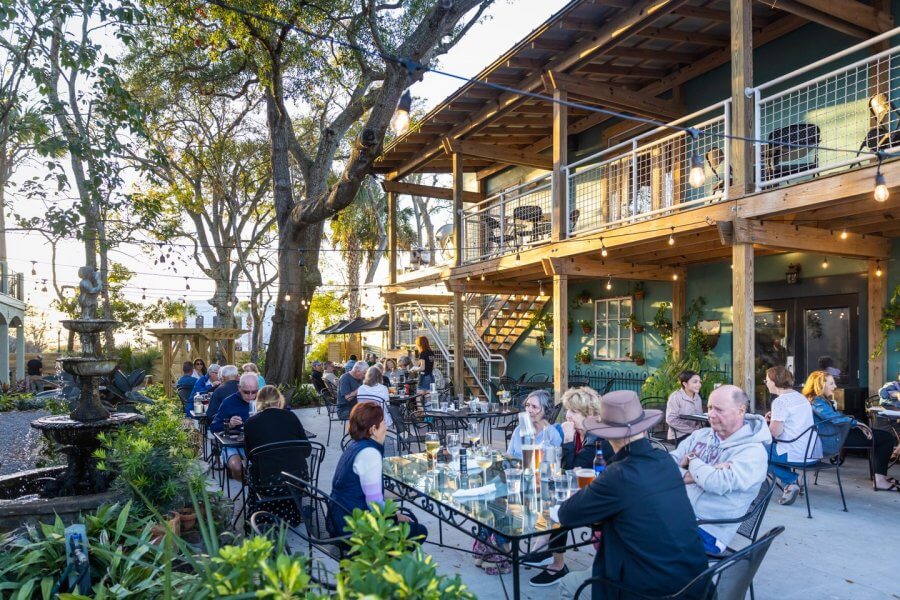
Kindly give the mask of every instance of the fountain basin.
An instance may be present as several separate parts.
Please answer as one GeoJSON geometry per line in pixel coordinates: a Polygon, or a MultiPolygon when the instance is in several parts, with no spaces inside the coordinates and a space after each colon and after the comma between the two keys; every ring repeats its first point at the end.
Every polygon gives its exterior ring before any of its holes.
{"type": "Polygon", "coordinates": [[[76,496],[49,498],[38,498],[46,479],[55,479],[64,473],[66,467],[60,466],[25,471],[10,475],[0,477],[0,532],[10,531],[27,524],[52,523],[58,515],[66,524],[78,522],[82,513],[95,511],[100,505],[126,501],[127,497],[120,492],[109,492],[76,496]]]}
{"type": "Polygon", "coordinates": [[[75,319],[73,320],[64,320],[60,321],[64,328],[71,331],[82,334],[98,334],[110,330],[119,325],[118,321],[106,319],[75,319]]]}
{"type": "Polygon", "coordinates": [[[32,427],[40,431],[48,438],[64,446],[98,447],[99,443],[95,440],[98,433],[118,428],[125,424],[146,421],[145,416],[137,413],[111,413],[108,418],[99,420],[84,422],[74,420],[66,415],[55,415],[40,418],[30,423],[32,427]]]}
{"type": "Polygon", "coordinates": [[[118,363],[118,359],[102,359],[87,357],[69,357],[58,359],[66,373],[81,377],[100,377],[108,375],[114,371],[118,363]]]}

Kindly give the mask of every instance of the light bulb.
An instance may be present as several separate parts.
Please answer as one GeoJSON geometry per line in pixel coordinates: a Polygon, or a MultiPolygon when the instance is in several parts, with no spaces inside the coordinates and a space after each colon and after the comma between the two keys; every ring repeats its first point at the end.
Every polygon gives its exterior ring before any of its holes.
{"type": "Polygon", "coordinates": [[[607,281],[606,286],[606,290],[611,290],[612,288],[612,284],[611,279],[607,281]]]}
{"type": "Polygon", "coordinates": [[[286,295],[285,293],[284,299],[286,302],[290,302],[291,300],[291,296],[288,292],[286,295]]]}
{"type": "Polygon", "coordinates": [[[542,281],[539,281],[539,296],[543,296],[544,294],[544,290],[543,286],[542,281]]]}
{"type": "Polygon", "coordinates": [[[671,247],[675,245],[674,230],[674,226],[672,229],[673,232],[669,235],[668,239],[668,243],[671,247]]]}
{"type": "Polygon", "coordinates": [[[601,256],[605,258],[606,257],[608,256],[608,252],[602,239],[601,240],[601,256]]]}
{"type": "Polygon", "coordinates": [[[410,122],[410,116],[409,112],[411,108],[412,100],[411,94],[408,89],[401,97],[396,110],[390,122],[390,126],[395,135],[401,136],[408,131],[410,122]]]}
{"type": "Polygon", "coordinates": [[[467,276],[466,279],[467,282],[470,282],[471,280],[471,276],[467,276]]]}
{"type": "Polygon", "coordinates": [[[821,264],[821,266],[823,269],[827,269],[829,265],[827,257],[825,258],[824,258],[821,264]]]}
{"type": "Polygon", "coordinates": [[[875,276],[881,278],[883,273],[879,263],[876,265],[875,276]]]}
{"type": "Polygon", "coordinates": [[[848,236],[847,230],[845,229],[843,229],[840,235],[840,237],[842,240],[846,240],[848,236]]]}
{"type": "Polygon", "coordinates": [[[485,281],[485,276],[483,272],[480,276],[480,280],[483,281],[485,281]]]}
{"type": "Polygon", "coordinates": [[[875,181],[876,185],[874,195],[875,200],[879,202],[886,202],[889,197],[889,193],[884,176],[879,170],[876,174],[875,181]]]}
{"type": "Polygon", "coordinates": [[[691,167],[689,177],[689,182],[690,186],[696,189],[704,185],[706,181],[705,169],[700,155],[695,153],[691,159],[691,167]]]}
{"type": "Polygon", "coordinates": [[[679,275],[677,273],[673,273],[672,277],[673,281],[677,281],[679,279],[679,275]]]}
{"type": "Polygon", "coordinates": [[[32,265],[31,275],[34,276],[36,276],[36,261],[31,261],[32,265]]]}

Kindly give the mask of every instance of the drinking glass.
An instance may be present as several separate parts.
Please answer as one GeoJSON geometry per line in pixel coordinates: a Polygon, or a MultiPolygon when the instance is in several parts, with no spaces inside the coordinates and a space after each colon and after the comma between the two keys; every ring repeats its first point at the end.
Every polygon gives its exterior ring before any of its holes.
{"type": "Polygon", "coordinates": [[[471,420],[467,423],[467,438],[471,448],[475,448],[479,444],[481,440],[480,425],[477,421],[471,420]]]}
{"type": "Polygon", "coordinates": [[[577,477],[576,470],[568,470],[563,472],[567,480],[569,494],[570,496],[577,492],[579,488],[578,478],[577,477]]]}
{"type": "Polygon", "coordinates": [[[441,412],[447,412],[448,410],[448,402],[442,401],[439,404],[439,408],[441,412]]]}
{"type": "Polygon", "coordinates": [[[435,469],[437,465],[436,459],[440,446],[440,438],[438,433],[434,432],[427,432],[425,435],[425,443],[426,451],[430,458],[430,461],[434,463],[435,469]]]}
{"type": "Polygon", "coordinates": [[[522,475],[522,469],[516,468],[506,468],[504,471],[508,492],[509,495],[516,495],[521,493],[522,475]]]}
{"type": "Polygon", "coordinates": [[[461,442],[460,437],[458,433],[449,433],[446,440],[447,442],[447,448],[450,453],[453,460],[454,465],[457,465],[461,447],[461,442]]]}
{"type": "Polygon", "coordinates": [[[569,496],[569,482],[567,477],[563,474],[558,474],[553,477],[553,485],[556,504],[560,504],[566,500],[569,496]]]}

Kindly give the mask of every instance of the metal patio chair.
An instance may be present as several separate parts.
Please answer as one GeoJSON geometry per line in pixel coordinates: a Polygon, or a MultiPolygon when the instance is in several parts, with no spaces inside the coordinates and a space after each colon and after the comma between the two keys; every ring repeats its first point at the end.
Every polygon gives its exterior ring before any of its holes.
{"type": "Polygon", "coordinates": [[[765,149],[765,166],[764,181],[801,173],[818,168],[818,146],[821,140],[820,128],[814,124],[804,123],[797,123],[773,130],[768,136],[768,143],[765,149]]]}

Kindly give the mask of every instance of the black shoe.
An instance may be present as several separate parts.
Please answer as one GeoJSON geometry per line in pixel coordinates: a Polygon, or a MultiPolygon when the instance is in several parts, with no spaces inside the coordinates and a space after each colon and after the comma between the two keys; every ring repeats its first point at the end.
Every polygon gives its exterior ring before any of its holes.
{"type": "Polygon", "coordinates": [[[538,552],[533,552],[525,554],[522,558],[521,563],[528,566],[545,566],[551,564],[553,560],[552,552],[546,551],[540,551],[538,552]]]}
{"type": "Polygon", "coordinates": [[[530,585],[537,587],[542,587],[554,585],[563,577],[569,573],[568,567],[564,566],[561,570],[553,572],[548,570],[544,570],[534,577],[530,579],[530,585]]]}

